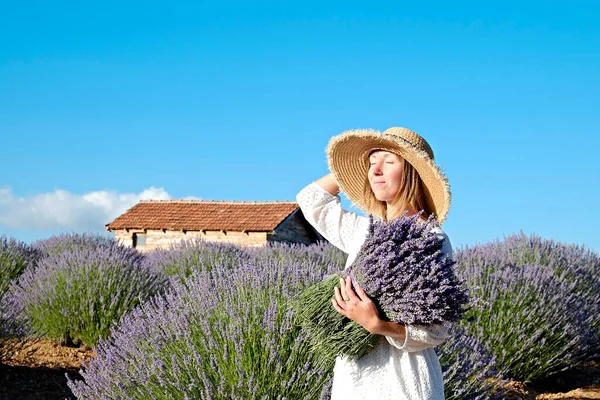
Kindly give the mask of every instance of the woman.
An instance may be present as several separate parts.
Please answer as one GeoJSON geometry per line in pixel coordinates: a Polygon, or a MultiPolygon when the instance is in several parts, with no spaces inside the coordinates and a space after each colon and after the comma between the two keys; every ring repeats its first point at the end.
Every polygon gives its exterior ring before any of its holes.
{"type": "MultiPolygon", "coordinates": [[[[297,194],[297,201],[305,217],[328,241],[349,255],[345,267],[352,264],[368,232],[369,219],[341,209],[338,193],[342,190],[351,201],[368,214],[386,221],[398,217],[406,210],[410,215],[421,211],[424,219],[433,214],[441,224],[445,219],[449,209],[451,196],[446,177],[433,160],[433,151],[421,136],[405,128],[391,128],[382,133],[372,130],[351,130],[332,138],[327,148],[328,162],[331,173],[308,185],[297,194]]],[[[449,324],[425,326],[399,324],[381,319],[374,304],[360,287],[353,289],[350,280],[340,279],[340,287],[335,288],[332,305],[339,313],[355,321],[371,333],[383,336],[380,344],[357,361],[342,356],[336,359],[331,399],[349,400],[354,399],[444,399],[442,371],[434,347],[444,342],[448,336],[449,324]]],[[[444,241],[442,252],[452,255],[451,243],[440,228],[434,229],[444,241]]]]}

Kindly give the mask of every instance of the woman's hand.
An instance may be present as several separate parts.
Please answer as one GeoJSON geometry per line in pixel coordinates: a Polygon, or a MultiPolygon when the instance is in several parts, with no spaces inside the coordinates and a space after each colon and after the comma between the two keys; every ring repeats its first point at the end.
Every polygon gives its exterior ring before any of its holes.
{"type": "Polygon", "coordinates": [[[349,318],[362,326],[371,333],[378,333],[378,327],[382,321],[378,315],[378,311],[374,303],[360,286],[356,285],[356,293],[352,287],[352,282],[350,276],[346,279],[340,278],[340,287],[335,287],[334,292],[334,296],[332,303],[337,312],[349,318]]]}
{"type": "Polygon", "coordinates": [[[349,318],[362,326],[372,334],[377,334],[391,337],[397,340],[405,340],[406,336],[406,330],[405,326],[397,323],[382,320],[379,316],[376,306],[363,289],[357,283],[355,292],[352,288],[351,278],[344,279],[340,277],[340,287],[335,287],[335,297],[332,301],[333,307],[341,314],[349,318]]]}

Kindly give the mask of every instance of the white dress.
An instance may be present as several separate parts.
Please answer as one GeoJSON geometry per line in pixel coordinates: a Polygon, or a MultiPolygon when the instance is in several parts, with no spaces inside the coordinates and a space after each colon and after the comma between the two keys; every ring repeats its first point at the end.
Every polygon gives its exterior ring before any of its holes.
{"type": "MultiPolygon", "coordinates": [[[[378,346],[356,361],[345,357],[338,357],[335,364],[331,400],[369,399],[378,400],[394,399],[411,400],[444,400],[443,380],[440,362],[433,348],[447,340],[450,324],[428,326],[406,325],[406,339],[401,342],[385,335],[378,346]]],[[[346,268],[353,262],[367,234],[369,222],[368,218],[342,209],[339,196],[332,195],[313,181],[297,194],[297,201],[307,221],[332,244],[348,254],[346,268]]],[[[444,238],[443,252],[452,255],[452,249],[449,239],[439,227],[434,231],[444,238]]]]}

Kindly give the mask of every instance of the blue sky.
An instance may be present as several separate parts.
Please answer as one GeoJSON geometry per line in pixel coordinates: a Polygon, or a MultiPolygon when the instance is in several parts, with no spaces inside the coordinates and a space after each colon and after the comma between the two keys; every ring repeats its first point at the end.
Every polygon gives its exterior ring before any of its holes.
{"type": "Polygon", "coordinates": [[[68,1],[57,3],[23,1],[0,4],[0,233],[29,241],[66,231],[102,231],[105,224],[142,198],[195,198],[225,200],[293,200],[302,187],[328,172],[324,150],[331,137],[347,129],[404,126],[419,132],[429,141],[452,186],[453,203],[445,228],[455,247],[487,242],[519,231],[599,250],[597,202],[600,197],[600,169],[596,163],[600,140],[600,27],[598,2],[502,2],[496,5],[479,2],[378,3],[262,2],[103,2],[86,4],[68,1]]]}

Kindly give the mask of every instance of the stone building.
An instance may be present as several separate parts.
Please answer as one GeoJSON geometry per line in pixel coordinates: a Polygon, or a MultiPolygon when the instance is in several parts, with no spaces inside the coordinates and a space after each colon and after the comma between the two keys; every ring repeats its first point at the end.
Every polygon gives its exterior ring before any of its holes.
{"type": "Polygon", "coordinates": [[[115,234],[115,239],[123,244],[145,251],[163,247],[168,247],[171,243],[189,239],[200,238],[211,241],[226,242],[254,246],[261,246],[271,242],[282,242],[308,244],[324,239],[305,219],[297,203],[286,201],[256,202],[188,200],[146,200],[138,203],[106,226],[106,230],[115,234]]]}

